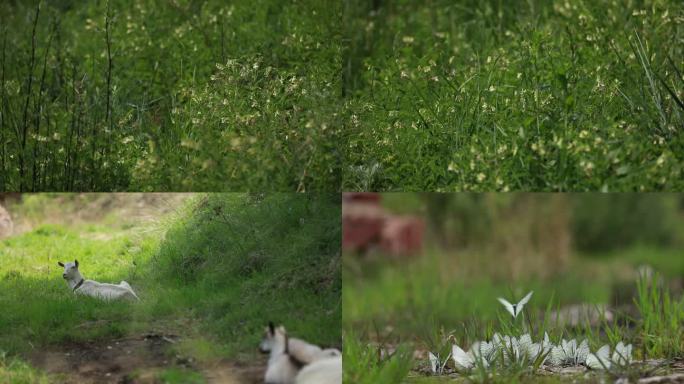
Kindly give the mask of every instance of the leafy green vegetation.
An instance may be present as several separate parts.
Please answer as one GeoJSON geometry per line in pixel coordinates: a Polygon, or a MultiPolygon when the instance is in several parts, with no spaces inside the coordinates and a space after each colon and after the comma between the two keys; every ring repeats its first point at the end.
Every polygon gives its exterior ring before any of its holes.
{"type": "MultiPolygon", "coordinates": [[[[41,222],[39,212],[62,213],[61,224],[39,225],[24,233],[0,241],[0,300],[3,304],[0,320],[0,344],[7,357],[0,366],[0,378],[32,374],[22,361],[42,348],[58,348],[63,345],[92,345],[135,335],[152,333],[177,335],[178,339],[166,353],[183,356],[202,366],[226,359],[254,365],[260,360],[257,347],[267,321],[285,324],[289,333],[321,345],[341,347],[340,203],[338,195],[283,194],[207,194],[186,198],[165,215],[147,223],[125,215],[131,212],[121,208],[120,214],[103,212],[96,220],[68,223],[73,212],[82,210],[89,204],[101,201],[100,207],[119,206],[116,195],[86,195],[86,199],[70,195],[26,195],[22,204],[9,206],[18,216],[27,215],[32,222],[41,222]],[[105,302],[72,294],[62,279],[62,270],[56,262],[78,259],[83,277],[104,282],[129,281],[140,298],[140,302],[105,302]]],[[[159,374],[165,382],[202,382],[202,373],[186,367],[170,367],[159,374]]]]}
{"type": "Polygon", "coordinates": [[[267,0],[227,2],[215,0],[201,2],[184,0],[162,5],[152,0],[111,0],[92,3],[35,0],[24,2],[4,2],[0,7],[0,138],[0,190],[16,191],[219,190],[267,187],[271,190],[339,190],[341,157],[337,148],[342,116],[335,109],[339,105],[340,41],[336,20],[340,4],[308,0],[289,2],[267,0]]]}
{"type": "Polygon", "coordinates": [[[493,0],[429,1],[366,1],[346,0],[345,36],[347,40],[343,69],[349,132],[344,165],[343,188],[349,190],[482,191],[630,191],[681,190],[683,186],[684,120],[684,44],[684,7],[680,1],[560,1],[538,0],[519,2],[493,0]]]}

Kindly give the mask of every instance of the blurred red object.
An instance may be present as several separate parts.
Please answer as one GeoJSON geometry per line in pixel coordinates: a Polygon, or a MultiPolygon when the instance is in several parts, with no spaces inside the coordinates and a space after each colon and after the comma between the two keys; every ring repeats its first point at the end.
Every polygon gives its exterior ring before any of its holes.
{"type": "Polygon", "coordinates": [[[399,216],[390,214],[384,211],[380,204],[381,195],[373,193],[344,193],[343,198],[342,216],[343,228],[343,236],[342,245],[344,251],[361,253],[365,253],[370,249],[378,249],[383,253],[394,256],[402,256],[417,253],[421,250],[424,230],[424,222],[421,218],[412,216],[399,216]]]}
{"type": "Polygon", "coordinates": [[[405,255],[417,253],[422,249],[422,240],[424,228],[424,221],[415,217],[407,217],[395,216],[389,218],[385,223],[382,232],[380,245],[383,252],[395,255],[405,255]]]}

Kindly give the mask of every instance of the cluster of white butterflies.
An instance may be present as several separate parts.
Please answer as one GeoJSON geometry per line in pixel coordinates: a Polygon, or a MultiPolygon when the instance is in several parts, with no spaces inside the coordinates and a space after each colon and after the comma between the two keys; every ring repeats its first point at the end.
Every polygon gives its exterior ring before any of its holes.
{"type": "Polygon", "coordinates": [[[555,367],[578,366],[583,365],[594,370],[608,369],[614,364],[622,367],[632,363],[632,345],[618,342],[611,357],[609,345],[604,345],[594,353],[590,352],[587,339],[579,343],[575,340],[563,340],[557,345],[551,343],[546,332],[543,340],[538,343],[533,342],[529,334],[525,334],[517,338],[496,333],[490,342],[484,341],[475,342],[468,353],[453,343],[451,353],[443,360],[429,351],[429,360],[433,374],[442,374],[450,358],[454,361],[454,367],[457,371],[464,372],[476,367],[487,368],[495,364],[507,365],[514,363],[526,362],[531,365],[538,361],[539,366],[544,365],[555,367]]]}
{"type": "MultiPolygon", "coordinates": [[[[490,342],[484,341],[475,342],[467,353],[454,343],[450,354],[443,360],[438,356],[429,351],[429,360],[433,374],[442,374],[450,358],[453,359],[455,370],[460,371],[467,371],[477,366],[487,368],[496,363],[505,364],[525,362],[531,364],[538,362],[539,366],[544,365],[559,367],[564,366],[576,366],[583,365],[592,369],[609,369],[612,364],[624,366],[632,363],[632,344],[625,345],[620,341],[616,346],[614,352],[610,356],[610,347],[606,344],[593,354],[589,351],[587,339],[579,343],[574,339],[567,341],[562,339],[559,345],[552,344],[546,332],[543,340],[535,344],[528,333],[517,338],[496,333],[490,342]]],[[[515,320],[534,292],[531,291],[515,305],[502,298],[498,299],[515,320]]]]}

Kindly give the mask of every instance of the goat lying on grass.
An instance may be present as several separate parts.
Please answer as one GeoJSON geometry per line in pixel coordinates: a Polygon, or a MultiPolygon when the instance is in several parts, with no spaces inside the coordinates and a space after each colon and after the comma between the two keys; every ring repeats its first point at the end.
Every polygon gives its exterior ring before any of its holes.
{"type": "Polygon", "coordinates": [[[132,299],[139,300],[138,297],[126,281],[121,281],[118,285],[105,283],[101,283],[91,280],[84,280],[78,269],[79,263],[77,259],[73,262],[68,262],[64,264],[58,261],[58,265],[64,267],[63,277],[74,293],[93,297],[104,300],[132,299]]]}
{"type": "Polygon", "coordinates": [[[327,357],[319,359],[304,367],[297,375],[295,379],[295,384],[342,384],[342,356],[338,354],[337,356],[327,357]]]}
{"type": "Polygon", "coordinates": [[[296,338],[289,338],[284,327],[275,327],[273,323],[269,323],[259,349],[265,353],[270,353],[268,364],[264,380],[266,384],[342,384],[342,361],[341,352],[335,348],[324,349],[296,338]]]}
{"type": "MultiPolygon", "coordinates": [[[[319,347],[297,338],[292,338],[288,337],[288,348],[289,354],[302,363],[307,364],[315,360],[317,357],[323,350],[319,347]]],[[[274,347],[279,346],[280,342],[276,331],[283,327],[281,327],[277,330],[272,322],[270,322],[268,327],[265,329],[264,336],[260,344],[259,348],[262,353],[270,353],[274,347]]]]}
{"type": "Polygon", "coordinates": [[[261,344],[259,349],[263,352],[267,352],[263,347],[267,344],[269,348],[268,352],[270,353],[267,369],[264,378],[265,384],[293,384],[295,376],[304,364],[300,361],[290,354],[289,347],[290,343],[284,327],[275,328],[274,323],[269,323],[267,336],[261,344]]]}

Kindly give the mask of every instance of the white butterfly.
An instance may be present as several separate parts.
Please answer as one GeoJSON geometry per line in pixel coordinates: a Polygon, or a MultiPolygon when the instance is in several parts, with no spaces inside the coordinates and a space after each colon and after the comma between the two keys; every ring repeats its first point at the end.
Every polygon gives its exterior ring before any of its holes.
{"type": "Polygon", "coordinates": [[[523,358],[529,361],[535,359],[539,351],[540,345],[532,342],[532,340],[529,334],[524,334],[518,338],[509,336],[502,336],[497,333],[493,338],[493,342],[502,353],[504,358],[504,363],[515,362],[520,362],[523,358]]]}
{"type": "Polygon", "coordinates": [[[550,341],[547,333],[545,332],[543,340],[539,343],[532,343],[528,348],[528,356],[532,362],[536,361],[542,355],[542,360],[540,364],[543,365],[549,358],[551,351],[554,346],[550,341]]]}
{"type": "Polygon", "coordinates": [[[493,342],[479,341],[474,343],[469,352],[473,359],[473,363],[480,365],[485,368],[487,368],[492,364],[496,357],[497,352],[497,348],[493,342]]]}
{"type": "Polygon", "coordinates": [[[471,353],[467,353],[457,345],[453,343],[452,347],[452,351],[451,355],[454,361],[454,364],[457,370],[464,371],[462,370],[467,370],[473,367],[475,362],[473,357],[471,353]]]}
{"type": "Polygon", "coordinates": [[[519,341],[514,337],[505,335],[499,338],[499,343],[501,352],[502,351],[505,363],[508,363],[512,361],[517,361],[520,354],[519,341]]]}
{"type": "Polygon", "coordinates": [[[528,357],[532,357],[529,353],[530,350],[533,344],[532,340],[529,334],[524,334],[518,338],[517,343],[518,352],[518,356],[522,357],[523,355],[527,355],[528,357]]]}
{"type": "Polygon", "coordinates": [[[431,352],[430,351],[428,356],[431,368],[433,374],[439,375],[443,374],[444,369],[448,360],[451,355],[447,356],[447,357],[442,364],[439,358],[439,357],[435,355],[431,352]]]}
{"type": "Polygon", "coordinates": [[[589,368],[598,370],[602,369],[606,369],[610,368],[611,363],[610,358],[610,348],[608,345],[604,345],[595,353],[597,354],[590,353],[587,357],[585,364],[589,368]]]}
{"type": "Polygon", "coordinates": [[[616,346],[612,356],[612,362],[619,365],[626,365],[631,364],[632,360],[632,345],[630,344],[625,346],[621,340],[616,346]]]}
{"type": "Polygon", "coordinates": [[[510,312],[513,317],[516,318],[518,314],[522,311],[523,307],[530,299],[534,291],[530,291],[527,295],[516,304],[511,304],[506,300],[502,298],[498,298],[498,301],[503,304],[507,311],[510,312]]]}
{"type": "Polygon", "coordinates": [[[587,340],[583,340],[578,346],[576,340],[573,339],[569,341],[562,340],[560,345],[553,347],[550,360],[551,365],[558,366],[562,366],[566,365],[571,366],[576,366],[581,363],[585,363],[589,352],[588,344],[587,340]]]}

